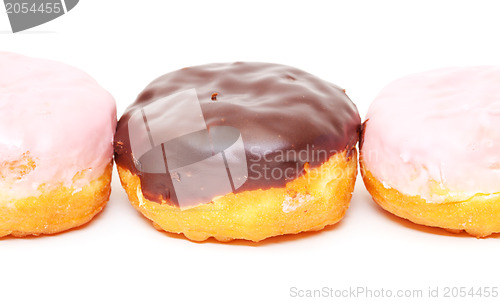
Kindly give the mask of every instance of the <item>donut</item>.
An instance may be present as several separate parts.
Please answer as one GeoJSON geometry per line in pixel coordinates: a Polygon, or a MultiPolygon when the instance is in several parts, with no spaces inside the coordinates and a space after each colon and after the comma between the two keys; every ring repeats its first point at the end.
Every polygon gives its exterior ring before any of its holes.
{"type": "Polygon", "coordinates": [[[364,123],[360,148],[360,166],[364,182],[374,201],[387,211],[418,224],[446,229],[456,233],[465,231],[473,236],[484,237],[500,231],[500,127],[500,68],[492,66],[450,67],[406,76],[387,85],[374,100],[369,109],[364,123]]]}
{"type": "Polygon", "coordinates": [[[115,140],[115,160],[122,184],[132,205],[152,222],[157,229],[180,234],[194,241],[202,241],[212,237],[222,242],[238,239],[257,241],[274,236],[321,229],[340,220],[348,208],[357,172],[357,146],[361,123],[356,107],[339,87],[298,69],[277,64],[237,62],[212,64],[186,68],[161,76],[146,87],[119,120],[115,140]]]}
{"type": "Polygon", "coordinates": [[[27,57],[12,53],[0,52],[0,237],[9,235],[20,237],[29,235],[52,234],[79,226],[91,220],[105,205],[109,197],[113,154],[113,140],[116,124],[116,111],[114,99],[87,74],[73,67],[54,61],[27,57]]]}

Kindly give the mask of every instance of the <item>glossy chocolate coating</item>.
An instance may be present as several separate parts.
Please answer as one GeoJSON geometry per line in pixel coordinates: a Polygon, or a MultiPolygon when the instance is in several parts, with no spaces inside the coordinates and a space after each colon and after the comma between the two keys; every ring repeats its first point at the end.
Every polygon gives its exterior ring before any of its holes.
{"type": "MultiPolygon", "coordinates": [[[[196,92],[208,130],[215,127],[228,126],[240,130],[247,161],[248,177],[245,183],[234,192],[284,186],[303,172],[305,162],[314,168],[328,160],[332,155],[346,150],[349,157],[357,142],[361,122],[357,109],[342,89],[301,70],[277,64],[236,62],[236,63],[212,64],[186,68],[167,74],[155,80],[142,91],[135,103],[128,107],[118,124],[115,139],[115,158],[118,165],[140,176],[143,194],[150,200],[158,202],[162,199],[173,205],[178,205],[173,186],[172,178],[169,174],[149,173],[139,171],[135,164],[130,145],[128,123],[131,116],[146,105],[164,97],[194,88],[196,92]]],[[[173,107],[163,121],[174,128],[180,120],[185,121],[185,114],[173,107]]],[[[197,152],[201,146],[194,142],[192,151],[197,152]]]]}

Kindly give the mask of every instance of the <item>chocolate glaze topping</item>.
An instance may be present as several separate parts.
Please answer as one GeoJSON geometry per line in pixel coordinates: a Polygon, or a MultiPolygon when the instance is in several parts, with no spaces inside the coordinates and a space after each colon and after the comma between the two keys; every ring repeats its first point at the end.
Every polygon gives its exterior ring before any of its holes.
{"type": "MultiPolygon", "coordinates": [[[[115,158],[118,165],[140,176],[142,192],[150,200],[179,206],[174,181],[183,181],[183,176],[176,172],[172,173],[172,162],[169,157],[176,156],[175,149],[182,158],[175,160],[177,165],[194,163],[221,152],[240,137],[246,157],[247,171],[243,179],[230,181],[234,192],[284,186],[303,172],[306,163],[312,168],[319,166],[336,153],[346,151],[349,157],[358,140],[361,121],[356,108],[342,89],[301,70],[277,64],[236,62],[228,64],[214,64],[185,68],[165,75],[155,80],[143,90],[135,102],[126,111],[118,123],[115,139],[115,158]],[[191,89],[196,93],[207,130],[188,134],[156,147],[159,157],[166,161],[152,163],[167,166],[170,172],[151,173],[142,169],[141,161],[155,160],[133,155],[129,131],[129,119],[146,106],[165,97],[191,89]],[[219,139],[215,147],[209,141],[219,139]]],[[[156,122],[160,119],[164,127],[175,129],[181,123],[198,122],[192,112],[188,112],[180,106],[172,105],[165,112],[159,109],[149,114],[155,114],[156,122]]],[[[226,152],[224,158],[227,167],[244,164],[239,156],[226,152]]],[[[204,176],[206,187],[217,186],[218,177],[204,176]]],[[[206,201],[194,200],[192,206],[206,201]]],[[[230,179],[232,170],[227,168],[230,179]]],[[[217,195],[208,195],[209,200],[217,195]]]]}

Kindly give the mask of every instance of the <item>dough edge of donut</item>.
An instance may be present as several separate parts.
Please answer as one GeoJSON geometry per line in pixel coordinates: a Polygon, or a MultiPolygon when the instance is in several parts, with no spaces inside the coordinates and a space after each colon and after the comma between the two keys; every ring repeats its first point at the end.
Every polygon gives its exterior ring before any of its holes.
{"type": "Polygon", "coordinates": [[[43,191],[41,195],[37,197],[30,197],[12,200],[8,202],[0,202],[0,237],[6,236],[19,237],[46,235],[54,234],[84,225],[92,220],[107,204],[111,191],[111,182],[113,166],[112,160],[105,169],[101,176],[93,180],[76,192],[71,188],[62,185],[48,191],[43,191]]]}
{"type": "Polygon", "coordinates": [[[211,203],[202,205],[183,211],[167,204],[159,204],[148,200],[143,196],[140,186],[140,177],[117,165],[118,171],[122,185],[125,189],[132,205],[147,218],[151,221],[157,230],[181,234],[193,241],[204,241],[211,237],[221,242],[226,242],[236,239],[248,240],[257,242],[270,237],[288,234],[296,234],[301,232],[322,230],[325,226],[335,224],[343,218],[349,206],[357,174],[357,152],[355,147],[348,158],[346,150],[335,154],[319,167],[309,169],[307,173],[294,180],[287,183],[286,187],[263,190],[244,191],[236,194],[231,193],[215,198],[211,203]],[[293,211],[285,210],[283,201],[296,201],[292,206],[293,211]]]}
{"type": "Polygon", "coordinates": [[[394,188],[384,186],[370,171],[366,169],[362,156],[359,157],[360,169],[363,181],[374,202],[390,213],[419,225],[441,228],[451,233],[457,234],[463,231],[477,238],[483,238],[500,231],[500,194],[488,195],[476,195],[472,197],[467,197],[462,201],[435,203],[428,202],[419,196],[413,196],[402,193],[394,188]]]}

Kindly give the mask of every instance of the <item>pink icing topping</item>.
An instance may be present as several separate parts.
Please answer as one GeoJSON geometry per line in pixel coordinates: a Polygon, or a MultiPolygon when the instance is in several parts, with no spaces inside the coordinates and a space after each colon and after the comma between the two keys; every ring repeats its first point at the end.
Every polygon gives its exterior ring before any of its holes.
{"type": "Polygon", "coordinates": [[[452,197],[469,198],[476,194],[488,194],[500,192],[500,67],[483,66],[481,67],[449,68],[430,71],[405,77],[393,82],[383,89],[371,105],[368,112],[362,152],[366,168],[387,187],[392,187],[407,195],[418,195],[430,202],[442,202],[453,201],[452,197]]]}
{"type": "Polygon", "coordinates": [[[43,184],[45,188],[62,184],[78,191],[81,187],[102,174],[105,167],[109,164],[113,154],[112,145],[116,122],[116,107],[114,99],[88,75],[79,69],[54,61],[30,58],[16,54],[0,52],[0,195],[9,198],[25,197],[40,194],[38,188],[43,184]],[[74,176],[82,172],[85,177],[73,183],[74,176]]]}

